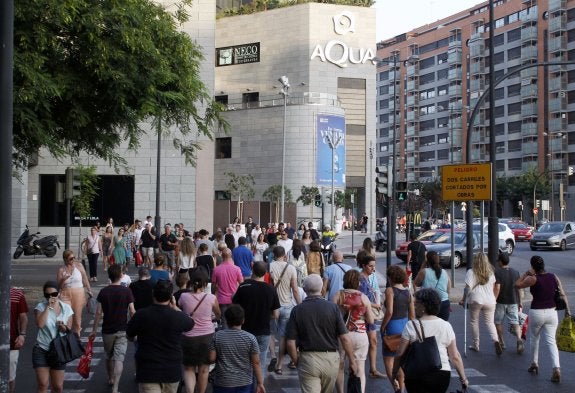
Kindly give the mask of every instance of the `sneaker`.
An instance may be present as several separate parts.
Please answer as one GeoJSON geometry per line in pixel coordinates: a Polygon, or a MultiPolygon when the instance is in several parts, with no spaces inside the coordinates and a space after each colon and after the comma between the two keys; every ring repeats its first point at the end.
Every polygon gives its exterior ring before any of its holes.
{"type": "Polygon", "coordinates": [[[476,352],[479,352],[479,346],[475,345],[471,345],[467,348],[469,349],[476,352]]]}
{"type": "Polygon", "coordinates": [[[517,354],[521,355],[524,351],[524,344],[523,340],[518,340],[517,343],[517,354]]]}
{"type": "Polygon", "coordinates": [[[499,356],[503,353],[503,349],[501,345],[497,340],[495,343],[494,341],[495,351],[498,357],[499,356]]]}

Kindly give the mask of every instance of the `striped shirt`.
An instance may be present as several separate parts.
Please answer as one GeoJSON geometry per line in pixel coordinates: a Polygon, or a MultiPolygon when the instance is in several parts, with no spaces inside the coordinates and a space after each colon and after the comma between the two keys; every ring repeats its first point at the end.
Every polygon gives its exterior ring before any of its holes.
{"type": "Polygon", "coordinates": [[[251,354],[259,354],[259,347],[255,336],[245,331],[236,329],[225,329],[215,333],[209,348],[210,351],[216,351],[216,364],[214,372],[214,384],[223,387],[239,387],[252,384],[253,370],[251,359],[251,354]]]}

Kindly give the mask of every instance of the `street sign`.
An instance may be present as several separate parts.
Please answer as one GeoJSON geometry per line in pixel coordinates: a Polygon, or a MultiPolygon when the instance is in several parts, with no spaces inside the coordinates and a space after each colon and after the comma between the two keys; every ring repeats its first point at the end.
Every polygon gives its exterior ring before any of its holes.
{"type": "Polygon", "coordinates": [[[442,197],[443,201],[473,201],[492,200],[491,183],[491,163],[483,163],[481,164],[446,165],[441,167],[442,197]]]}
{"type": "Polygon", "coordinates": [[[533,211],[534,214],[538,214],[538,210],[539,212],[538,208],[534,208],[533,211]]]}

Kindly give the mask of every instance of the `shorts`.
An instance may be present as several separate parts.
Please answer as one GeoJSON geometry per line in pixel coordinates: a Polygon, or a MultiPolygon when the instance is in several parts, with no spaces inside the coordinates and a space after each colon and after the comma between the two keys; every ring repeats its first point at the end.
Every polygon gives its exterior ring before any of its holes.
{"type": "Polygon", "coordinates": [[[13,381],[16,379],[16,375],[17,367],[19,356],[19,350],[10,350],[9,373],[9,381],[13,381]]]}
{"type": "MultiPolygon", "coordinates": [[[[365,332],[348,332],[355,359],[361,361],[365,361],[367,358],[369,346],[369,338],[365,332]]],[[[346,357],[345,351],[340,343],[339,350],[340,359],[342,360],[346,357]]]]}
{"type": "Polygon", "coordinates": [[[49,368],[52,370],[65,370],[66,364],[59,365],[55,366],[51,364],[48,358],[49,351],[42,348],[37,344],[33,347],[32,356],[32,360],[33,368],[49,368]]]}
{"type": "Polygon", "coordinates": [[[143,257],[148,256],[152,258],[154,257],[154,248],[152,247],[143,247],[142,246],[141,251],[143,257]]]}
{"type": "Polygon", "coordinates": [[[109,334],[102,334],[104,349],[107,359],[111,359],[115,361],[123,362],[127,349],[128,342],[125,331],[120,331],[115,333],[109,334]]]}
{"type": "Polygon", "coordinates": [[[518,309],[518,304],[501,304],[497,303],[495,309],[494,320],[495,324],[502,324],[505,316],[507,316],[508,320],[511,325],[515,325],[519,324],[518,309]]]}
{"type": "Polygon", "coordinates": [[[280,306],[280,314],[278,320],[272,320],[271,326],[272,334],[276,337],[285,337],[286,329],[293,306],[280,306]]]}
{"type": "Polygon", "coordinates": [[[181,344],[182,344],[183,356],[182,365],[190,367],[210,364],[208,357],[209,357],[209,346],[213,338],[213,332],[212,334],[190,337],[186,336],[182,336],[181,344]]]}
{"type": "Polygon", "coordinates": [[[172,382],[174,383],[167,382],[162,383],[139,383],[138,385],[139,389],[139,393],[177,393],[179,382],[172,382]]]}

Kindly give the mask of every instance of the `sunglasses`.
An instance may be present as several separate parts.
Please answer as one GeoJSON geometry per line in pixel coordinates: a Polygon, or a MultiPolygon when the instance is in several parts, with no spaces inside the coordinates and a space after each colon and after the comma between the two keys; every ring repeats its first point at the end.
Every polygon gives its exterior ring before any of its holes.
{"type": "Polygon", "coordinates": [[[44,292],[44,296],[47,300],[48,299],[51,297],[57,297],[59,292],[55,291],[57,292],[45,293],[44,292]]]}

